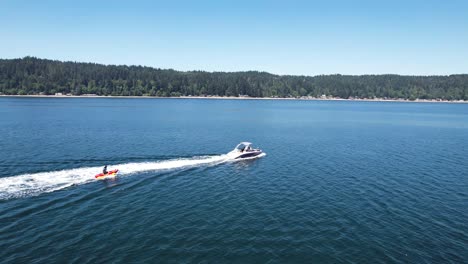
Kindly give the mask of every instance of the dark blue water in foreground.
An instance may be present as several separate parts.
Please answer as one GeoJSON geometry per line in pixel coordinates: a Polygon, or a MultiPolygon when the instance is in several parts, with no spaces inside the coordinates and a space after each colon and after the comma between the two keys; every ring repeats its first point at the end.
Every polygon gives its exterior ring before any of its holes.
{"type": "Polygon", "coordinates": [[[0,98],[0,262],[85,263],[130,262],[285,263],[331,263],[344,262],[367,263],[460,263],[468,261],[468,104],[239,100],[128,99],[102,99],[0,98]],[[264,157],[249,161],[231,162],[223,156],[241,141],[252,141],[268,154],[264,157]],[[95,181],[94,176],[103,164],[110,164],[109,168],[120,168],[122,172],[115,180],[95,181]]]}

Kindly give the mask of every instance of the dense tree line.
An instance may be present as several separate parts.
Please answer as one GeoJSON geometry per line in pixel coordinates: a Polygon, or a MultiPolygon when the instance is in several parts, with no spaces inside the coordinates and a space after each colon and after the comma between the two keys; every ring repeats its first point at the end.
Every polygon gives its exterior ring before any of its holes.
{"type": "Polygon", "coordinates": [[[468,100],[468,74],[444,76],[365,75],[358,76],[342,75],[296,76],[280,76],[258,71],[238,72],[215,72],[191,71],[187,72],[139,66],[126,66],[104,65],[89,63],[65,62],[42,59],[31,57],[27,57],[20,59],[0,59],[0,94],[15,95],[31,95],[42,94],[49,95],[57,93],[78,95],[89,94],[123,96],[202,96],[206,95],[227,96],[236,96],[245,95],[253,97],[293,97],[308,96],[319,97],[323,95],[344,98],[378,98],[427,99],[468,100]]]}

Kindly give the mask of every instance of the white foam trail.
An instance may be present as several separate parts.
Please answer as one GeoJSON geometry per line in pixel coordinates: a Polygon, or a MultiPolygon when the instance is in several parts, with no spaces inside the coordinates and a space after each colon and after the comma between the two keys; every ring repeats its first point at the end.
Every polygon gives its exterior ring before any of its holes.
{"type": "MultiPolygon", "coordinates": [[[[41,193],[57,191],[74,185],[78,185],[88,183],[96,180],[94,176],[101,171],[102,167],[87,167],[74,169],[20,175],[0,178],[0,200],[21,197],[37,195],[41,193]]],[[[184,159],[177,159],[153,162],[131,163],[120,164],[114,165],[110,165],[108,170],[119,169],[118,177],[149,171],[166,170],[201,166],[206,165],[215,165],[230,161],[233,162],[244,160],[256,159],[267,155],[263,153],[259,156],[241,159],[234,159],[227,154],[223,155],[196,157],[184,159]]]]}
{"type": "MultiPolygon", "coordinates": [[[[73,185],[84,184],[95,180],[95,175],[101,171],[102,167],[87,167],[74,169],[21,175],[9,177],[0,178],[0,200],[5,199],[36,195],[46,192],[51,192],[63,189],[73,185]]],[[[109,171],[115,168],[119,169],[119,177],[136,173],[148,171],[166,170],[207,165],[214,165],[222,163],[230,159],[225,155],[196,157],[185,159],[178,159],[154,162],[132,163],[113,165],[109,166],[109,171]]]]}

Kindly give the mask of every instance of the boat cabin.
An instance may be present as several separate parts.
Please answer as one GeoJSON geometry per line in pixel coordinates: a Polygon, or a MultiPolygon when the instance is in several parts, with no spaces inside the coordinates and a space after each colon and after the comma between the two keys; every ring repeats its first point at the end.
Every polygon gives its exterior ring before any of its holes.
{"type": "Polygon", "coordinates": [[[239,152],[245,152],[253,150],[251,146],[253,144],[249,142],[241,142],[241,143],[237,145],[235,149],[239,152]]]}

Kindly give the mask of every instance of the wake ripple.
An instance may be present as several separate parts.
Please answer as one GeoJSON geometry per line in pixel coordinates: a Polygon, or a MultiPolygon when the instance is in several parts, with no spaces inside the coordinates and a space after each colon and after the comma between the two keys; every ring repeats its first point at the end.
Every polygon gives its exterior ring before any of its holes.
{"type": "MultiPolygon", "coordinates": [[[[102,167],[86,167],[81,168],[66,170],[27,174],[0,178],[0,200],[30,196],[32,196],[47,192],[51,192],[63,189],[75,185],[79,185],[94,181],[96,180],[94,176],[101,171],[102,167]]],[[[113,165],[109,166],[109,171],[115,168],[119,169],[118,177],[126,176],[137,173],[150,171],[167,170],[201,166],[208,165],[216,165],[232,160],[226,155],[218,155],[216,156],[209,156],[195,157],[183,159],[177,159],[154,162],[149,162],[129,163],[113,165]]]]}

